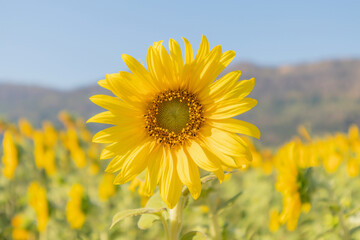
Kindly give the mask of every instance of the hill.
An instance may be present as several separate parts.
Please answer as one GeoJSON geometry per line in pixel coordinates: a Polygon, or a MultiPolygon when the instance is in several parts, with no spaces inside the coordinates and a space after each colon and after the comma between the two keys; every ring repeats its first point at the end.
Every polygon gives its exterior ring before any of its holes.
{"type": "MultiPolygon", "coordinates": [[[[360,60],[336,60],[287,66],[273,67],[267,67],[246,63],[237,63],[230,66],[226,72],[239,68],[243,74],[242,79],[256,77],[256,86],[250,96],[259,100],[259,105],[249,112],[239,117],[258,125],[262,133],[262,143],[272,146],[280,144],[294,135],[299,124],[305,124],[316,134],[323,134],[327,132],[345,131],[350,124],[355,123],[360,125],[360,60]]],[[[22,116],[29,118],[36,126],[44,119],[56,120],[57,113],[64,108],[79,116],[86,118],[102,110],[88,100],[91,95],[104,93],[107,91],[97,86],[86,87],[69,91],[61,91],[31,86],[23,86],[8,84],[0,84],[0,116],[12,121],[16,120],[22,116]]]]}

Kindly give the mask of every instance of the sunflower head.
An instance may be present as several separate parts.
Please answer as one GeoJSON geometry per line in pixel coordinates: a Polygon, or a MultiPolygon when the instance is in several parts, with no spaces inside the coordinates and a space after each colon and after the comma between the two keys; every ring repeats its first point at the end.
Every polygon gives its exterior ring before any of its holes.
{"type": "Polygon", "coordinates": [[[246,142],[237,134],[243,134],[259,138],[260,133],[257,127],[244,121],[232,118],[249,110],[256,105],[257,101],[246,97],[254,87],[255,79],[239,81],[241,71],[233,71],[218,79],[220,74],[235,56],[234,51],[222,51],[220,44],[211,50],[207,39],[203,36],[199,49],[195,57],[190,42],[184,38],[185,50],[183,55],[179,44],[171,38],[169,44],[170,53],[166,50],[161,41],[150,46],[147,54],[145,67],[128,54],[122,57],[130,71],[106,75],[106,79],[99,81],[99,85],[111,91],[116,96],[96,95],[90,98],[94,103],[108,110],[92,117],[87,121],[114,125],[99,132],[94,136],[93,141],[108,144],[99,156],[103,159],[113,158],[105,171],[113,173],[119,172],[113,183],[122,184],[132,180],[141,173],[145,172],[144,192],[150,196],[158,184],[162,198],[171,209],[175,206],[181,194],[183,184],[187,186],[195,199],[201,194],[200,169],[214,173],[221,182],[224,177],[224,170],[228,169],[241,168],[251,160],[251,155],[246,142]]]}

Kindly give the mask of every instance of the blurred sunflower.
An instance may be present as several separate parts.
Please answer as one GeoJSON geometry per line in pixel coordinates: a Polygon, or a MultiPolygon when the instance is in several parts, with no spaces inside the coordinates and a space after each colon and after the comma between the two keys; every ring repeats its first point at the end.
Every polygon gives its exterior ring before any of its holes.
{"type": "MultiPolygon", "coordinates": [[[[280,214],[274,210],[270,210],[270,223],[269,227],[272,232],[277,231],[280,225],[286,224],[287,229],[290,231],[295,231],[301,212],[307,212],[311,209],[310,201],[312,189],[312,181],[310,168],[303,168],[304,166],[308,167],[311,167],[311,163],[307,162],[303,163],[300,160],[300,156],[301,143],[297,141],[292,141],[281,147],[275,158],[276,166],[278,173],[276,184],[275,186],[277,190],[283,194],[283,208],[280,214]],[[298,164],[305,164],[302,166],[298,164]]],[[[308,161],[312,159],[307,159],[308,161]]]]}
{"type": "Polygon", "coordinates": [[[5,167],[4,167],[3,171],[3,175],[9,179],[11,179],[14,177],[15,171],[18,165],[18,151],[12,134],[11,131],[5,131],[3,139],[3,152],[2,161],[5,167]]]}
{"type": "Polygon", "coordinates": [[[76,229],[80,229],[83,225],[86,219],[86,218],[85,214],[83,210],[84,206],[83,207],[84,199],[84,188],[79,184],[74,184],[71,189],[69,193],[70,200],[67,202],[66,209],[66,215],[67,219],[70,224],[71,228],[76,229]]]}
{"type": "Polygon", "coordinates": [[[29,202],[30,206],[32,206],[35,211],[37,218],[37,225],[39,232],[42,232],[46,230],[46,227],[49,220],[49,209],[48,202],[46,194],[46,189],[41,186],[38,182],[31,182],[28,189],[29,198],[29,202]]]}
{"type": "Polygon", "coordinates": [[[106,170],[113,173],[120,171],[114,180],[114,184],[122,184],[128,182],[145,170],[146,174],[145,183],[145,190],[150,196],[158,184],[162,198],[170,208],[174,208],[180,197],[183,184],[187,186],[194,199],[199,197],[201,190],[200,174],[198,167],[215,174],[221,182],[224,177],[224,170],[240,168],[251,160],[251,154],[245,142],[237,133],[259,138],[261,134],[255,125],[232,118],[249,110],[257,104],[256,100],[249,98],[244,98],[253,90],[255,79],[238,81],[242,72],[235,70],[216,80],[218,76],[232,60],[236,56],[234,51],[223,52],[220,44],[211,50],[208,41],[204,35],[198,51],[194,59],[191,44],[184,37],[185,47],[184,59],[179,44],[171,38],[169,42],[170,55],[160,41],[150,46],[147,53],[147,69],[131,56],[125,54],[121,56],[131,72],[122,72],[106,75],[106,79],[99,81],[99,85],[113,92],[116,97],[104,95],[96,95],[89,99],[96,104],[108,110],[92,117],[87,121],[116,125],[99,132],[93,137],[93,142],[110,144],[102,151],[101,159],[113,158],[106,170]]]}

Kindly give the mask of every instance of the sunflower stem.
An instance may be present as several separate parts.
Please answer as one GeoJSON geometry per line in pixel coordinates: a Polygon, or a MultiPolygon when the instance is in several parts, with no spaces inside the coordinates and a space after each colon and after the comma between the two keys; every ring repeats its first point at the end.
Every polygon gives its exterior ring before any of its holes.
{"type": "Polygon", "coordinates": [[[169,236],[169,240],[178,240],[179,238],[180,233],[182,225],[183,209],[184,211],[185,201],[185,197],[183,196],[181,196],[179,201],[176,206],[172,209],[170,209],[170,219],[169,229],[170,227],[169,236]]]}
{"type": "Polygon", "coordinates": [[[221,240],[221,231],[218,220],[218,216],[216,204],[217,198],[215,194],[210,194],[208,199],[208,203],[210,212],[209,214],[210,222],[210,232],[214,240],[221,240]]]}
{"type": "Polygon", "coordinates": [[[165,231],[165,235],[167,240],[170,240],[169,228],[168,224],[166,220],[162,215],[160,218],[163,225],[164,231],[165,231]]]}

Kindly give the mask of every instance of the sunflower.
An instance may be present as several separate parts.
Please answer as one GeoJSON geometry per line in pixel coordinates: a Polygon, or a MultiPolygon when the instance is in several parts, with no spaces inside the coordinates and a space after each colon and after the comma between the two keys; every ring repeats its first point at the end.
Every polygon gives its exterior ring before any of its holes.
{"type": "Polygon", "coordinates": [[[301,143],[297,141],[292,141],[281,147],[275,158],[276,166],[278,173],[277,179],[275,187],[283,196],[283,208],[280,214],[277,211],[271,210],[270,217],[270,230],[274,232],[279,228],[280,224],[282,225],[286,223],[286,226],[289,231],[295,231],[301,212],[308,212],[311,207],[310,202],[311,198],[312,186],[311,169],[310,171],[311,163],[303,163],[301,160],[301,143]],[[302,165],[307,166],[305,169],[302,165]]]}
{"type": "Polygon", "coordinates": [[[148,49],[146,62],[148,69],[131,56],[124,54],[122,58],[131,72],[124,71],[106,75],[106,79],[99,81],[99,85],[111,91],[116,96],[100,95],[91,96],[90,101],[108,110],[92,117],[87,121],[115,125],[97,133],[93,138],[94,142],[108,144],[102,152],[100,158],[105,159],[113,158],[105,171],[113,173],[118,172],[113,184],[122,184],[130,181],[142,172],[146,170],[145,191],[150,196],[158,184],[162,198],[170,208],[174,208],[180,197],[183,184],[187,186],[194,199],[198,198],[201,192],[201,185],[199,168],[214,173],[221,183],[224,177],[224,170],[240,168],[251,160],[251,154],[245,142],[237,133],[259,138],[260,132],[256,126],[247,122],[231,118],[250,110],[258,103],[255,99],[245,98],[252,90],[255,84],[255,79],[239,81],[241,71],[233,71],[216,80],[220,74],[236,55],[234,51],[223,51],[220,45],[210,50],[209,41],[203,36],[198,52],[194,58],[191,44],[184,38],[185,47],[184,60],[179,44],[171,38],[169,42],[170,55],[162,44],[163,41],[156,42],[148,49]]]}
{"type": "Polygon", "coordinates": [[[13,135],[11,131],[5,131],[3,139],[3,152],[2,161],[5,166],[3,170],[2,171],[4,176],[8,178],[9,179],[13,179],[15,172],[16,169],[18,165],[18,150],[14,141],[14,139],[13,135]]]}
{"type": "Polygon", "coordinates": [[[71,228],[76,229],[80,229],[83,225],[86,219],[85,213],[83,211],[84,205],[83,207],[84,199],[83,201],[84,195],[84,189],[82,185],[78,184],[74,184],[71,189],[69,193],[70,200],[67,202],[66,209],[66,215],[67,219],[70,224],[71,228]]]}
{"type": "Polygon", "coordinates": [[[40,232],[44,232],[46,230],[47,224],[49,220],[49,209],[48,202],[46,194],[46,189],[41,186],[38,182],[34,181],[29,185],[28,189],[29,199],[29,203],[35,211],[37,218],[37,227],[40,232]]]}

